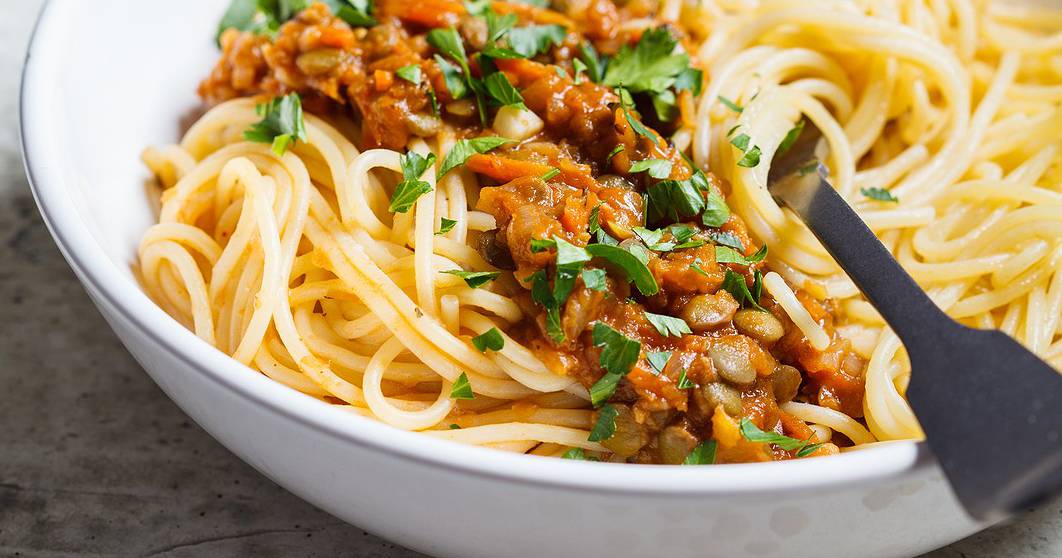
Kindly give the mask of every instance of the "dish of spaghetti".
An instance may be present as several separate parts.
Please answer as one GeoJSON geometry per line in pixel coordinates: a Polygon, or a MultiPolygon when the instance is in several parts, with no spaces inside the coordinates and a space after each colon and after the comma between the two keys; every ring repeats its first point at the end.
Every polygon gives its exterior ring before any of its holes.
{"type": "Polygon", "coordinates": [[[808,120],[823,131],[833,183],[938,305],[965,324],[1007,331],[1057,368],[1062,364],[1062,12],[983,2],[748,2],[657,0],[458,1],[454,0],[233,0],[218,26],[219,61],[198,87],[207,108],[177,145],[149,148],[142,156],[162,186],[159,220],[141,239],[138,272],[152,299],[206,342],[282,384],[332,405],[425,435],[521,453],[616,462],[701,465],[821,456],[923,434],[903,395],[910,372],[901,344],[805,227],[773,201],[764,187],[772,158],[794,144],[808,120]]]}

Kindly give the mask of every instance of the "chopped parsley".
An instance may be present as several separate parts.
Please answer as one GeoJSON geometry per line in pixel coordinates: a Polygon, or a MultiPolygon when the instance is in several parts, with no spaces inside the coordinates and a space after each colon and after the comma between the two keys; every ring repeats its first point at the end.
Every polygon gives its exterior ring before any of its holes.
{"type": "Polygon", "coordinates": [[[527,110],[523,97],[519,92],[509,81],[505,74],[501,72],[497,72],[485,78],[484,85],[489,96],[500,106],[512,106],[521,110],[527,110]]]}
{"type": "Polygon", "coordinates": [[[622,145],[618,145],[612,149],[606,158],[606,163],[609,163],[617,155],[625,150],[625,147],[622,145]]]}
{"type": "Polygon", "coordinates": [[[599,406],[611,397],[621,379],[628,374],[639,357],[641,349],[641,343],[630,338],[602,322],[598,321],[594,325],[592,332],[592,339],[594,346],[602,349],[599,359],[600,366],[607,372],[589,390],[593,406],[599,406]]]}
{"type": "Polygon", "coordinates": [[[877,201],[886,202],[898,203],[900,200],[889,191],[885,189],[876,187],[874,188],[861,188],[860,192],[866,197],[877,201]]]}
{"type": "Polygon", "coordinates": [[[693,263],[689,265],[689,269],[701,275],[706,276],[706,277],[711,275],[702,267],[703,263],[700,259],[696,259],[693,263]]]}
{"type": "Polygon", "coordinates": [[[598,459],[592,456],[587,456],[582,448],[570,448],[560,457],[563,459],[586,461],[599,461],[598,459]]]}
{"type": "Polygon", "coordinates": [[[742,113],[744,108],[733,101],[725,97],[720,95],[718,99],[721,103],[731,110],[737,113],[742,113]]]}
{"type": "Polygon", "coordinates": [[[300,96],[296,93],[291,93],[282,97],[275,97],[268,102],[256,105],[256,113],[264,119],[252,125],[244,134],[244,138],[251,142],[271,144],[271,151],[279,157],[283,156],[290,145],[297,141],[307,141],[306,132],[300,96]]]}
{"type": "Polygon", "coordinates": [[[487,350],[498,351],[504,347],[504,339],[497,328],[493,327],[491,329],[472,338],[472,344],[481,352],[485,354],[487,350]]]}
{"type": "Polygon", "coordinates": [[[759,165],[761,154],[761,149],[757,146],[753,146],[750,150],[746,151],[744,155],[737,163],[738,166],[748,168],[753,168],[759,165]]]}
{"type": "Polygon", "coordinates": [[[805,122],[802,118],[786,135],[781,142],[776,152],[776,156],[786,153],[795,143],[804,129],[805,122]]]}
{"type": "Polygon", "coordinates": [[[800,440],[772,432],[766,432],[760,429],[747,418],[741,418],[739,429],[742,435],[747,441],[772,444],[784,450],[789,451],[798,450],[797,457],[806,457],[823,445],[821,443],[811,444],[809,440],[800,440]]]}
{"type": "Polygon", "coordinates": [[[596,83],[600,83],[604,78],[607,60],[599,56],[592,44],[585,40],[581,45],[577,54],[577,59],[584,65],[586,74],[589,79],[596,83]]]}
{"type": "Polygon", "coordinates": [[[710,465],[715,463],[717,444],[716,440],[706,440],[693,449],[685,459],[682,465],[710,465]]]}
{"type": "Polygon", "coordinates": [[[540,179],[547,182],[555,178],[561,174],[560,170],[556,168],[552,168],[542,175],[540,179]]]}
{"type": "Polygon", "coordinates": [[[596,442],[609,439],[614,435],[616,427],[615,420],[619,413],[613,405],[606,405],[598,412],[598,417],[588,437],[588,441],[596,442]]]}
{"type": "Polygon", "coordinates": [[[437,173],[437,180],[442,178],[451,170],[465,163],[471,155],[486,153],[502,145],[514,142],[506,138],[489,136],[469,139],[463,139],[458,141],[447,154],[443,161],[441,166],[437,173]]]}
{"type": "Polygon", "coordinates": [[[525,58],[532,58],[541,53],[548,51],[551,47],[562,45],[568,33],[563,26],[552,24],[550,25],[531,25],[523,27],[514,28],[509,31],[507,36],[509,45],[512,50],[525,58]]]}
{"type": "Polygon", "coordinates": [[[650,365],[652,372],[657,375],[661,374],[666,366],[672,355],[672,351],[649,351],[647,354],[647,359],[650,365]]]}
{"type": "Polygon", "coordinates": [[[682,318],[644,312],[645,317],[661,336],[667,337],[671,336],[680,337],[685,334],[693,333],[687,324],[682,318]]]}
{"type": "Polygon", "coordinates": [[[716,244],[729,247],[739,251],[743,253],[745,248],[740,238],[733,233],[728,231],[708,231],[708,235],[716,244]]]}
{"type": "Polygon", "coordinates": [[[604,269],[584,268],[581,272],[581,276],[585,285],[588,289],[602,292],[607,290],[606,273],[604,269]]]}
{"type": "Polygon", "coordinates": [[[729,292],[742,307],[750,306],[758,310],[766,311],[758,302],[758,297],[754,296],[750,291],[743,276],[728,269],[721,287],[729,292]]]}
{"type": "Polygon", "coordinates": [[[686,369],[683,369],[680,374],[679,378],[677,382],[677,388],[681,390],[691,389],[696,385],[688,378],[686,369]]]}
{"type": "Polygon", "coordinates": [[[495,279],[500,275],[500,272],[472,272],[460,270],[446,270],[439,273],[454,275],[463,279],[469,288],[478,288],[495,279]]]}
{"type": "Polygon", "coordinates": [[[715,247],[716,261],[721,264],[729,263],[749,266],[763,261],[767,254],[767,245],[763,245],[758,251],[751,256],[746,257],[740,252],[729,247],[720,245],[715,247]]]}
{"type": "Polygon", "coordinates": [[[450,95],[455,100],[459,100],[465,98],[468,92],[468,88],[460,69],[449,62],[437,53],[434,58],[442,73],[446,88],[450,95]]]}
{"type": "MultiPolygon", "coordinates": [[[[217,34],[218,41],[223,32],[229,28],[260,34],[274,35],[282,24],[310,5],[311,0],[232,0],[219,23],[217,34]]],[[[332,13],[352,26],[368,27],[376,24],[376,20],[371,15],[373,7],[369,0],[321,0],[326,4],[332,13]]]]}
{"type": "Polygon", "coordinates": [[[436,235],[442,235],[447,233],[451,231],[458,222],[444,217],[440,219],[440,227],[436,235]]]}
{"type": "Polygon", "coordinates": [[[451,389],[450,398],[453,399],[470,400],[474,399],[474,394],[470,384],[466,373],[462,372],[452,385],[451,389]]]}
{"type": "Polygon", "coordinates": [[[612,58],[604,75],[603,84],[613,87],[623,87],[633,92],[659,92],[672,87],[681,73],[689,68],[689,57],[684,53],[674,54],[677,42],[666,26],[662,26],[644,31],[636,45],[632,48],[627,44],[612,58]]]}
{"type": "Polygon", "coordinates": [[[404,66],[396,70],[396,75],[400,78],[414,84],[419,84],[422,78],[422,72],[420,66],[415,64],[409,64],[411,65],[404,66]]]}
{"type": "Polygon", "coordinates": [[[389,210],[393,212],[404,213],[408,211],[421,195],[432,191],[430,184],[419,178],[435,163],[436,157],[433,153],[429,153],[427,157],[423,157],[414,151],[410,151],[400,157],[400,163],[403,175],[403,179],[396,187],[391,197],[389,210]]]}
{"type": "Polygon", "coordinates": [[[658,179],[667,179],[671,173],[673,165],[671,161],[663,159],[647,159],[633,163],[628,172],[632,174],[642,172],[647,172],[652,177],[658,179]]]}
{"type": "Polygon", "coordinates": [[[588,220],[588,231],[592,234],[597,233],[600,229],[600,203],[591,210],[588,220]]]}
{"type": "Polygon", "coordinates": [[[626,275],[627,280],[633,282],[639,291],[646,296],[651,296],[660,291],[655,279],[644,261],[632,252],[616,246],[598,243],[587,246],[586,251],[591,257],[601,258],[620,270],[626,275]]]}

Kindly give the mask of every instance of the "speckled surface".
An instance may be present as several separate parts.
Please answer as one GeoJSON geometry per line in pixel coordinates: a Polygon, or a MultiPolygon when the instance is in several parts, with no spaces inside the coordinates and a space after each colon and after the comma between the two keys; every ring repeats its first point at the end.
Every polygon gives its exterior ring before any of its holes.
{"type": "MultiPolygon", "coordinates": [[[[41,0],[0,0],[0,171],[0,556],[136,555],[141,556],[358,556],[368,558],[412,558],[421,556],[351,527],[297,499],[240,461],[188,419],[172,404],[128,355],[87,298],[45,230],[29,192],[18,151],[17,126],[17,81],[25,45],[41,0]]],[[[925,558],[1062,557],[1062,504],[1056,504],[932,553],[925,558]]]]}

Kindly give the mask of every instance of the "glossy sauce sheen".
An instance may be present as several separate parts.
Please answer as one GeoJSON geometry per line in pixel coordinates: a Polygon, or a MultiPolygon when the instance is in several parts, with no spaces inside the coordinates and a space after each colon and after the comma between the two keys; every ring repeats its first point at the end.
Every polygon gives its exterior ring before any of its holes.
{"type": "MultiPolygon", "coordinates": [[[[605,458],[646,463],[679,463],[704,440],[717,440],[716,462],[743,462],[793,458],[797,452],[743,439],[737,424],[744,417],[761,429],[808,441],[812,429],[780,410],[779,404],[795,398],[861,418],[864,363],[833,328],[833,308],[794,286],[801,302],[833,339],[828,349],[817,351],[765,292],[758,303],[769,312],[741,308],[722,286],[727,269],[741,275],[752,289],[754,273],[765,265],[718,264],[711,233],[729,233],[740,241],[747,257],[759,249],[736,214],[716,229],[689,220],[702,246],[670,251],[648,251],[648,267],[661,290],[648,298],[610,273],[605,291],[590,290],[578,278],[560,313],[565,339],[558,344],[547,333],[543,308],[525,291],[515,297],[530,318],[508,333],[529,347],[553,372],[573,377],[588,388],[605,375],[591,332],[595,322],[602,322],[641,344],[642,354],[607,402],[617,411],[615,435],[601,443],[613,453],[605,458]],[[693,333],[665,337],[648,321],[645,312],[684,318],[693,333]],[[651,350],[672,352],[662,372],[654,371],[646,357],[651,350]],[[693,387],[679,388],[683,375],[693,387]]],[[[660,158],[672,163],[670,180],[688,180],[692,172],[681,153],[662,140],[654,142],[633,130],[613,89],[572,76],[577,47],[586,39],[605,55],[637,42],[638,35],[620,31],[620,22],[644,17],[650,7],[637,0],[619,8],[609,0],[595,0],[559,12],[522,4],[492,3],[497,14],[516,13],[520,25],[560,24],[568,30],[564,41],[532,59],[496,60],[497,68],[522,95],[526,107],[544,121],[544,129],[533,138],[470,157],[465,166],[476,174],[482,187],[475,208],[495,215],[499,229],[473,240],[487,261],[525,281],[542,268],[553,272],[554,252],[532,252],[531,240],[557,237],[579,247],[594,241],[589,226],[595,207],[602,230],[619,243],[638,242],[632,229],[645,223],[644,190],[655,178],[628,172],[633,162],[660,158]],[[553,168],[560,174],[543,180],[553,168]]],[[[230,29],[221,35],[222,57],[198,91],[209,104],[235,97],[299,92],[309,112],[349,114],[361,125],[360,148],[384,147],[404,152],[411,137],[431,137],[446,127],[461,137],[497,135],[482,126],[478,113],[454,101],[425,35],[433,27],[455,27],[470,57],[487,41],[484,20],[470,15],[462,3],[445,0],[382,0],[376,3],[374,28],[354,28],[332,15],[324,4],[314,4],[280,27],[274,38],[230,29]],[[417,65],[425,78],[416,84],[396,76],[397,69],[417,65]],[[435,116],[428,90],[434,91],[442,110],[435,116]]],[[[692,115],[692,95],[684,90],[677,97],[680,121],[692,115]]],[[[664,138],[674,126],[653,121],[639,104],[645,122],[664,138]]],[[[706,172],[708,186],[725,197],[729,186],[706,172]]],[[[837,452],[836,445],[824,445],[811,454],[837,452]]],[[[842,434],[835,434],[833,444],[845,444],[842,434]]],[[[670,30],[681,42],[682,30],[670,30]]]]}

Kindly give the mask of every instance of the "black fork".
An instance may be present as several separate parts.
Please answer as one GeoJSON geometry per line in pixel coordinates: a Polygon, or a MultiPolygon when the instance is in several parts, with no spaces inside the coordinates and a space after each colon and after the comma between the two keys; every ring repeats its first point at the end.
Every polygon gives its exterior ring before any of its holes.
{"type": "Polygon", "coordinates": [[[773,197],[796,213],[816,236],[903,342],[911,361],[911,379],[906,395],[927,437],[927,442],[956,494],[970,515],[981,520],[998,518],[1039,503],[1062,490],[1062,375],[1002,331],[971,329],[947,317],[903,269],[873,233],[828,182],[826,170],[814,155],[822,134],[809,120],[796,143],[772,162],[767,186],[773,197]]]}

